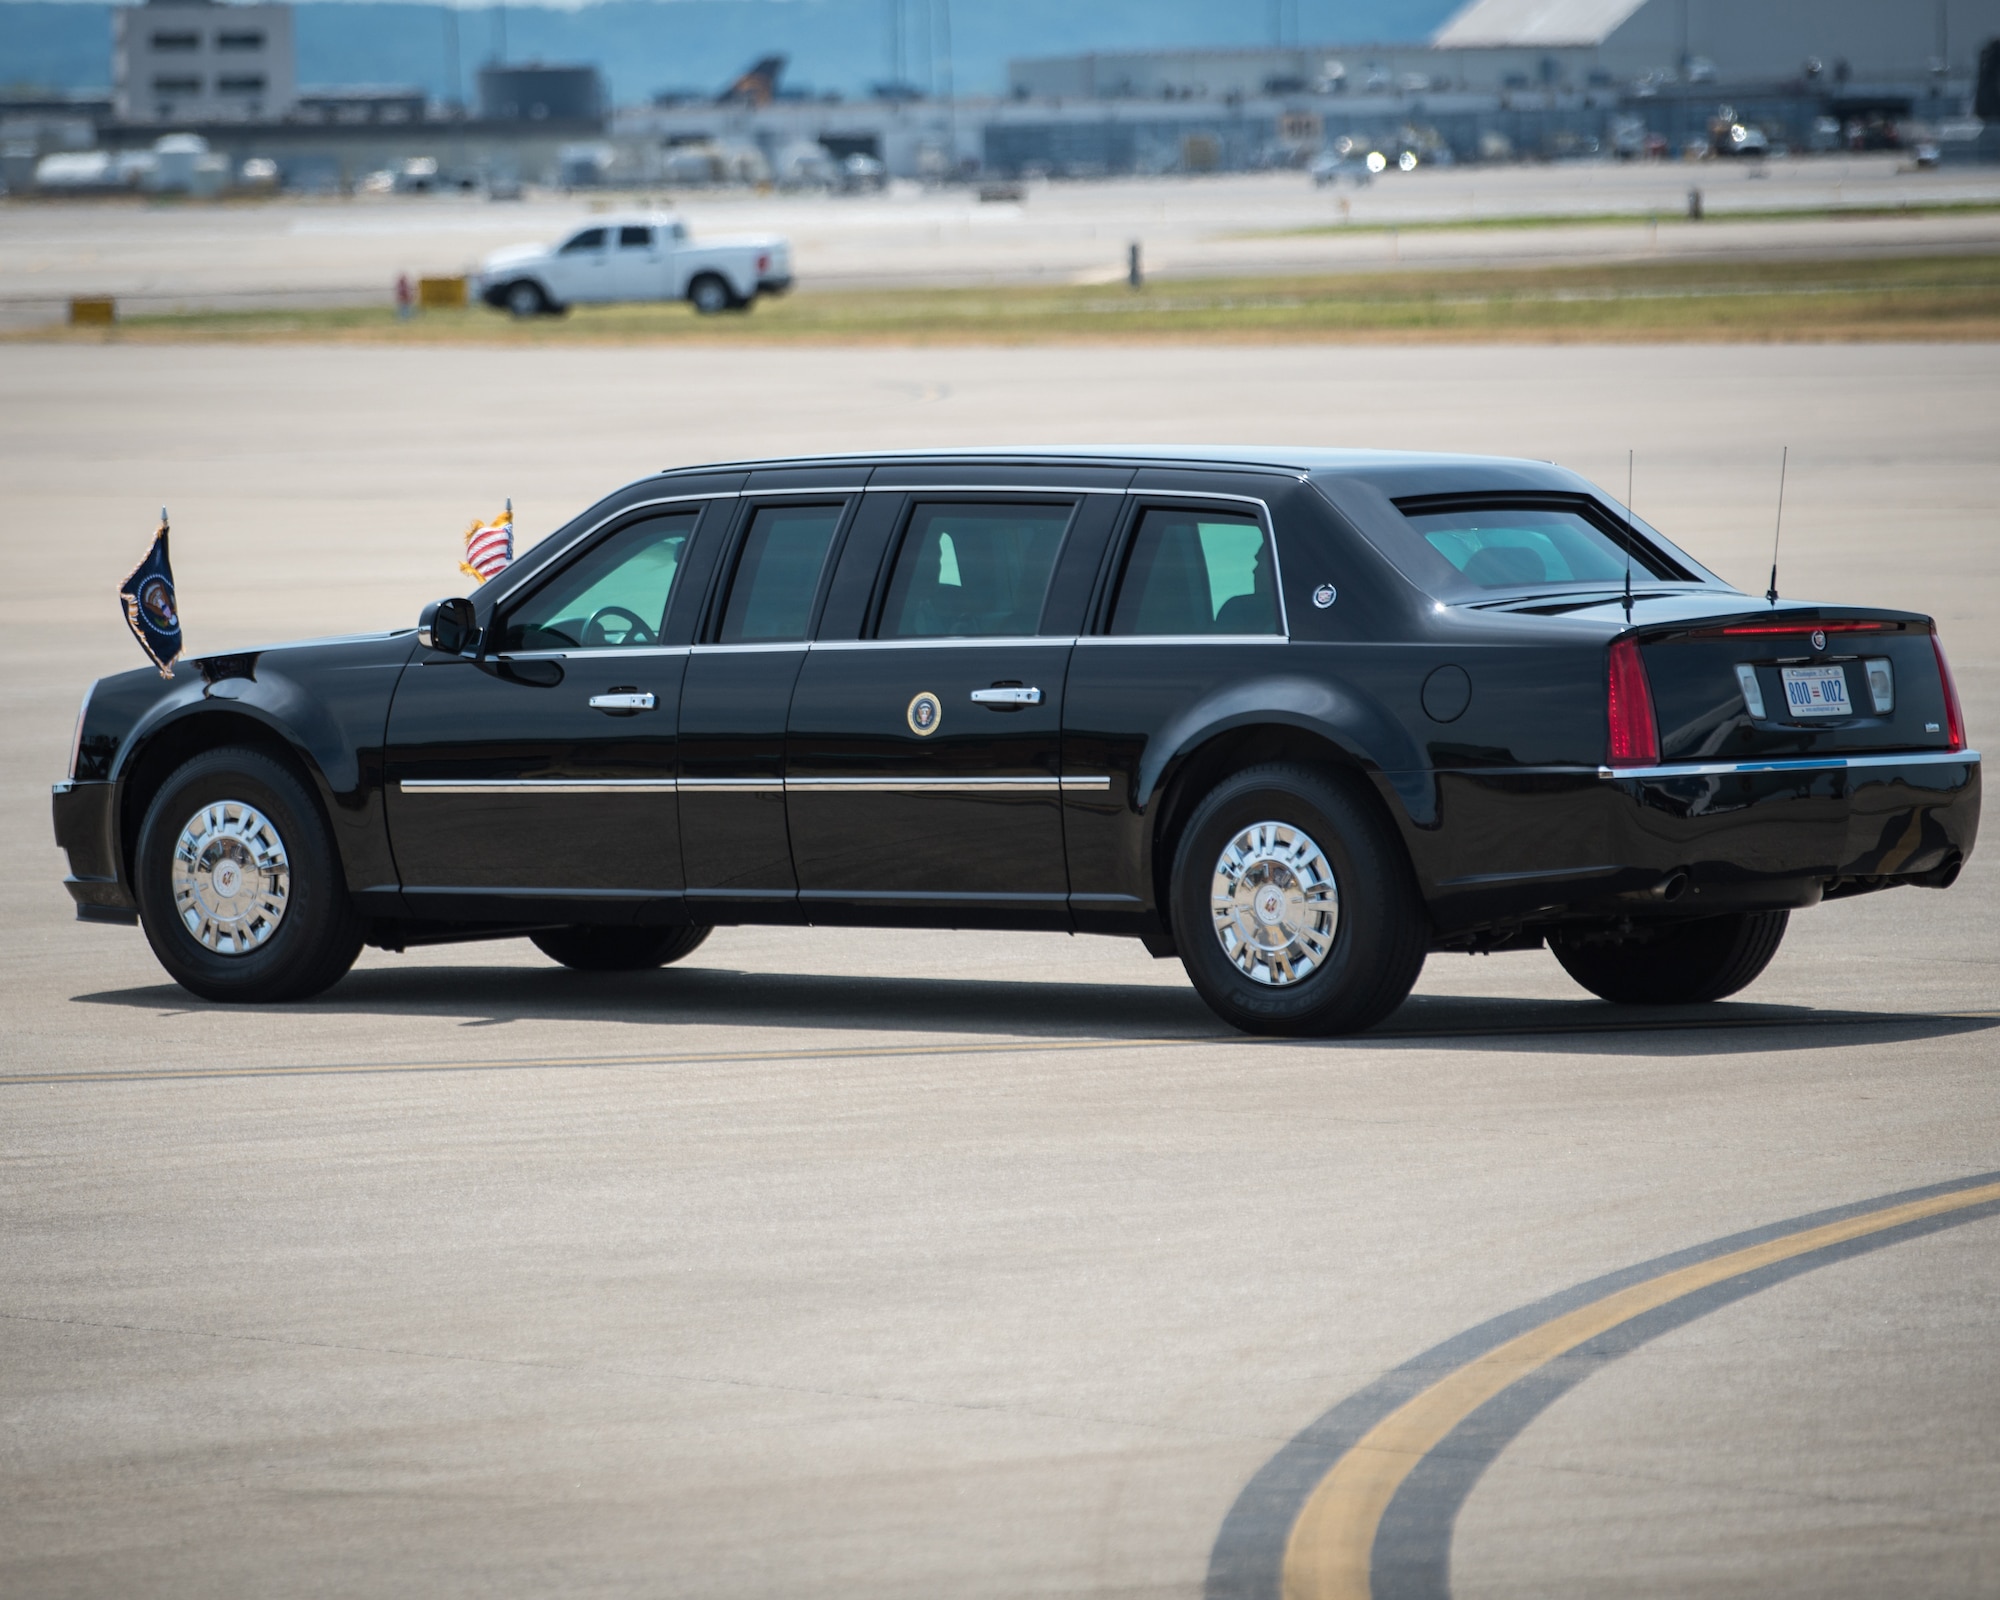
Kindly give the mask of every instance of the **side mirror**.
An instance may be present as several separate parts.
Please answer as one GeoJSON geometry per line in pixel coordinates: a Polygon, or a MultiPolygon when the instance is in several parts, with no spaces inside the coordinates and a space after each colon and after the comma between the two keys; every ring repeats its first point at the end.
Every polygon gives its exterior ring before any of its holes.
{"type": "Polygon", "coordinates": [[[470,653],[478,644],[480,631],[472,602],[460,596],[441,600],[426,606],[421,614],[418,629],[419,642],[425,647],[457,655],[470,653]]]}

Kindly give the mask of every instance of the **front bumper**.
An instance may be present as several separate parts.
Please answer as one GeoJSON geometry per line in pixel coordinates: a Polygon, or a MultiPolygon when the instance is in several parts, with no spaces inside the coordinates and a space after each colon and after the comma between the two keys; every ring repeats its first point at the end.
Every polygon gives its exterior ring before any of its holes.
{"type": "Polygon", "coordinates": [[[1434,921],[1445,933],[1514,922],[1625,915],[1692,915],[1809,905],[1825,897],[1906,884],[1948,885],[1975,844],[1981,804],[1981,757],[1970,751],[1613,769],[1545,768],[1439,773],[1441,828],[1416,848],[1434,921]]]}
{"type": "Polygon", "coordinates": [[[63,884],[76,904],[79,920],[136,923],[138,907],[129,887],[123,880],[118,834],[118,784],[107,781],[61,781],[52,787],[52,810],[56,844],[68,854],[70,872],[63,884]]]}

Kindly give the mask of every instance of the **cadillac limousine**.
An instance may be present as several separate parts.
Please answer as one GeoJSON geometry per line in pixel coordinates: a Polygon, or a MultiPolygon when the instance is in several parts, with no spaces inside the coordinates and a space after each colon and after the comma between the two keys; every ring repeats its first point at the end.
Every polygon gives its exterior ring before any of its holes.
{"type": "Polygon", "coordinates": [[[672,469],[615,491],[469,597],[437,601],[413,629],[232,652],[102,679],[86,695],[54,820],[80,917],[141,926],[168,973],[210,1000],[281,1001],[333,985],[362,949],[520,936],[575,969],[636,971],[685,957],[719,924],[1047,929],[1132,937],[1185,971],[1220,1016],[1250,1031],[1324,1033],[1365,1028],[1397,1008],[1430,952],[1546,948],[1581,985],[1614,1003],[1689,1003],[1739,991],[1768,964],[1793,911],[1844,895],[1951,884],[1975,842],[1981,779],[1934,623],[1911,611],[1769,599],[1738,591],[1572,472],[1532,461],[1283,448],[1174,451],[930,453],[672,469]]]}

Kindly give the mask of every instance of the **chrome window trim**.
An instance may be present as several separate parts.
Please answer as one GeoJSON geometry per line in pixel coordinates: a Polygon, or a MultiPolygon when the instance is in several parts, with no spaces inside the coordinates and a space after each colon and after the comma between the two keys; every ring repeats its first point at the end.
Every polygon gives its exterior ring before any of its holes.
{"type": "Polygon", "coordinates": [[[1076,642],[1076,636],[1023,636],[954,635],[932,637],[893,639],[816,640],[811,642],[811,649],[846,651],[866,649],[927,649],[981,647],[1028,647],[1067,648],[1076,642]]]}
{"type": "Polygon", "coordinates": [[[510,652],[485,658],[500,664],[519,661],[562,660],[602,661],[607,659],[668,658],[688,655],[691,646],[657,646],[635,647],[601,646],[546,650],[510,652]]]}
{"type": "Polygon", "coordinates": [[[766,653],[797,650],[802,651],[811,648],[811,640],[797,640],[720,643],[703,643],[684,647],[692,654],[743,653],[766,653]]]}
{"type": "Polygon", "coordinates": [[[913,485],[869,484],[862,491],[868,493],[896,493],[920,496],[931,494],[959,494],[1058,495],[1095,494],[1122,495],[1130,490],[1100,486],[1007,485],[981,484],[935,484],[913,485]]]}
{"type": "Polygon", "coordinates": [[[1949,752],[1935,751],[1771,759],[1755,761],[1617,768],[1602,765],[1596,769],[1599,779],[1642,779],[1687,778],[1882,768],[1886,767],[1979,764],[1982,760],[1979,751],[1965,750],[1949,752]]]}
{"type": "Polygon", "coordinates": [[[683,777],[678,780],[679,789],[686,790],[749,793],[783,793],[786,781],[780,777],[705,777],[695,778],[683,777]]]}

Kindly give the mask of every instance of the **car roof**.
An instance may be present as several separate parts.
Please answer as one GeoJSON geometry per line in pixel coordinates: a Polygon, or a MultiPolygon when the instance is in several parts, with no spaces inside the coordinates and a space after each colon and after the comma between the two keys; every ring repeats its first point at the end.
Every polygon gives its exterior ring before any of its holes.
{"type": "Polygon", "coordinates": [[[1370,482],[1394,494],[1425,487],[1577,492],[1588,488],[1583,479],[1551,462],[1475,454],[1281,445],[1108,445],[1085,448],[1073,446],[1004,446],[744,459],[664,469],[673,474],[720,470],[798,469],[819,466],[890,466],[980,462],[993,465],[1156,466],[1264,471],[1324,480],[1346,478],[1370,482]]]}
{"type": "Polygon", "coordinates": [[[589,227],[605,226],[642,225],[654,226],[677,222],[682,219],[674,212],[642,212],[594,214],[577,220],[565,230],[565,236],[589,227]]]}

